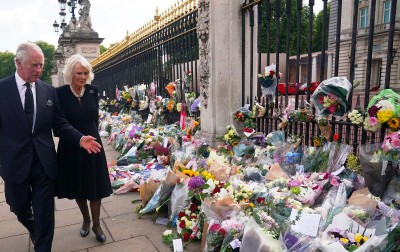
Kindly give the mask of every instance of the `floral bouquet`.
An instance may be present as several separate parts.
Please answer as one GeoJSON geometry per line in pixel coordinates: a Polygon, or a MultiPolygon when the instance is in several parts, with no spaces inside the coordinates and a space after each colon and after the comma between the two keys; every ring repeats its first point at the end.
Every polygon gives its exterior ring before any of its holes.
{"type": "Polygon", "coordinates": [[[388,135],[386,135],[382,144],[382,150],[387,154],[391,154],[396,155],[400,153],[400,131],[396,131],[388,135]]]}
{"type": "Polygon", "coordinates": [[[227,145],[228,145],[232,148],[233,146],[237,146],[239,143],[241,139],[241,138],[238,134],[233,126],[229,125],[226,128],[227,131],[221,139],[221,140],[225,141],[227,145]]]}
{"type": "Polygon", "coordinates": [[[221,252],[225,252],[232,251],[237,248],[240,248],[244,227],[248,219],[249,218],[240,214],[239,215],[233,218],[225,220],[221,223],[221,227],[225,230],[226,234],[221,247],[221,252]]]}
{"type": "Polygon", "coordinates": [[[360,160],[362,168],[362,173],[365,180],[365,184],[369,189],[371,193],[377,196],[381,197],[385,191],[385,190],[393,175],[393,169],[392,162],[388,161],[386,156],[382,154],[381,148],[381,144],[369,144],[360,146],[360,160]]]}
{"type": "Polygon", "coordinates": [[[378,94],[372,98],[368,105],[367,109],[367,113],[366,117],[364,121],[364,128],[369,131],[373,131],[374,132],[381,128],[381,126],[385,124],[393,131],[394,131],[400,128],[400,120],[399,116],[400,108],[400,95],[390,89],[384,89],[378,94]]]}
{"type": "Polygon", "coordinates": [[[362,112],[360,108],[356,108],[349,112],[347,116],[347,117],[350,122],[355,125],[361,125],[363,122],[364,121],[362,112]]]}
{"type": "Polygon", "coordinates": [[[188,243],[192,240],[201,240],[201,230],[199,226],[201,227],[200,223],[198,223],[200,218],[200,202],[194,197],[192,197],[190,204],[178,213],[177,224],[177,232],[182,238],[184,242],[188,243]]]}
{"type": "Polygon", "coordinates": [[[271,66],[267,66],[266,65],[264,74],[258,74],[258,79],[261,86],[262,92],[263,95],[268,97],[268,102],[271,103],[273,102],[273,97],[274,97],[277,85],[277,79],[279,79],[282,75],[282,73],[276,74],[276,65],[274,64],[269,65],[271,66]]]}
{"type": "Polygon", "coordinates": [[[206,238],[206,243],[205,250],[203,251],[210,252],[217,252],[221,251],[221,248],[226,232],[218,222],[219,221],[211,220],[209,226],[206,238]]]}
{"type": "Polygon", "coordinates": [[[321,83],[314,92],[311,98],[311,102],[315,107],[317,111],[317,114],[328,115],[342,116],[349,110],[350,106],[348,99],[352,88],[352,84],[344,77],[334,77],[329,79],[322,82],[321,83]]]}
{"type": "Polygon", "coordinates": [[[171,231],[173,230],[165,230],[162,235],[162,240],[165,244],[170,245],[173,243],[173,240],[179,238],[171,231]]]}

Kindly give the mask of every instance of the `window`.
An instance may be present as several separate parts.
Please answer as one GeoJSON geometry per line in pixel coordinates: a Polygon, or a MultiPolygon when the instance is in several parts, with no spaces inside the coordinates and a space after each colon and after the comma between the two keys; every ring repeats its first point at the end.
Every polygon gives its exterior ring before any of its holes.
{"type": "Polygon", "coordinates": [[[383,16],[383,23],[389,23],[390,21],[391,4],[391,1],[384,1],[383,16]]]}
{"type": "Polygon", "coordinates": [[[368,21],[368,7],[362,7],[364,8],[360,8],[360,17],[359,28],[362,29],[367,27],[368,21]]]}

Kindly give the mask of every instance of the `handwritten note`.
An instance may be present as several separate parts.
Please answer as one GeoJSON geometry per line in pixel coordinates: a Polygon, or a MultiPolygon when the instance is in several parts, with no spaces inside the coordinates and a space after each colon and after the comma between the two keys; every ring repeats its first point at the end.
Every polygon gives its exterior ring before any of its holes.
{"type": "Polygon", "coordinates": [[[180,239],[174,239],[173,242],[173,251],[176,252],[183,252],[183,247],[182,240],[180,239]]]}
{"type": "Polygon", "coordinates": [[[317,214],[304,213],[300,213],[299,220],[296,221],[296,218],[299,214],[297,210],[293,209],[292,210],[290,220],[295,222],[295,224],[291,225],[292,230],[294,231],[302,234],[311,236],[316,237],[318,233],[319,224],[321,219],[321,215],[317,214]]]}

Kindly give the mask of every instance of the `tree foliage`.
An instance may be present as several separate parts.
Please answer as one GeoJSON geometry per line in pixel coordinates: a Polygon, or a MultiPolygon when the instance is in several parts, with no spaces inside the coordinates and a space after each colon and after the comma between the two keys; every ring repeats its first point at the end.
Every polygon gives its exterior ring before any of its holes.
{"type": "Polygon", "coordinates": [[[9,76],[15,72],[15,68],[14,59],[15,55],[12,53],[8,51],[4,51],[6,52],[0,52],[0,79],[2,79],[8,76],[9,76]]]}
{"type": "Polygon", "coordinates": [[[109,49],[105,47],[106,46],[100,45],[100,55],[107,51],[109,49]]]}
{"type": "MultiPolygon", "coordinates": [[[[322,35],[323,15],[323,10],[317,14],[317,15],[314,21],[314,30],[313,35],[314,33],[313,40],[313,52],[321,51],[322,49],[322,35]]],[[[328,43],[329,18],[330,14],[330,1],[327,6],[326,28],[325,37],[325,50],[327,49],[328,43]]]]}
{"type": "Polygon", "coordinates": [[[45,61],[43,72],[41,78],[44,81],[48,83],[51,83],[51,71],[53,66],[52,65],[53,59],[54,61],[55,46],[47,43],[48,42],[42,41],[36,41],[38,42],[34,42],[42,49],[44,55],[45,61]]]}
{"type": "MultiPolygon", "coordinates": [[[[260,46],[263,53],[267,52],[267,22],[270,17],[270,47],[269,52],[274,53],[277,51],[276,46],[276,34],[279,34],[279,46],[278,48],[279,52],[286,52],[286,34],[289,33],[289,55],[296,55],[297,51],[297,38],[298,22],[300,25],[300,54],[304,54],[308,52],[309,36],[309,24],[310,10],[308,6],[303,6],[300,19],[298,18],[297,1],[291,0],[290,17],[286,11],[286,0],[279,0],[281,3],[280,17],[277,17],[276,6],[276,0],[271,0],[271,14],[269,18],[267,16],[267,11],[266,4],[263,0],[261,7],[262,8],[261,21],[261,25],[260,38],[261,44],[260,46]],[[280,20],[277,23],[277,18],[280,20]],[[299,23],[298,20],[302,20],[299,23]],[[289,21],[289,25],[287,25],[289,21]]],[[[313,36],[311,40],[313,47],[313,52],[321,50],[322,36],[322,19],[323,15],[321,10],[316,19],[315,14],[313,14],[313,31],[312,29],[313,36]]],[[[329,14],[329,7],[328,9],[328,16],[329,14]]],[[[327,44],[327,38],[326,40],[326,46],[327,44]]],[[[328,22],[327,27],[328,29],[328,22]]]]}

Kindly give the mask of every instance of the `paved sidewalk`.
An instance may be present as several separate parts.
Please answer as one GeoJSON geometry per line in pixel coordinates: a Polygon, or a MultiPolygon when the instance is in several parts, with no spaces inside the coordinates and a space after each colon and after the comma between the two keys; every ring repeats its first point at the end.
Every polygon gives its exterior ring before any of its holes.
{"type": "MultiPolygon", "coordinates": [[[[173,251],[162,242],[161,236],[166,227],[162,225],[153,224],[151,220],[152,215],[146,215],[139,219],[134,211],[138,204],[131,204],[132,200],[139,199],[139,194],[132,192],[120,195],[111,195],[110,197],[103,199],[101,213],[101,221],[103,230],[108,238],[104,244],[100,243],[96,240],[92,230],[87,237],[82,238],[79,233],[82,222],[82,218],[79,209],[74,201],[62,199],[56,199],[55,226],[55,233],[53,243],[52,251],[59,252],[69,251],[92,252],[110,251],[121,252],[133,252],[137,251],[144,252],[152,252],[173,251]]],[[[14,214],[9,211],[9,207],[5,201],[3,180],[0,177],[0,251],[9,252],[13,251],[18,252],[23,252],[34,251],[33,246],[30,241],[27,231],[17,220],[14,214]]],[[[111,146],[107,146],[107,140],[103,140],[106,154],[108,162],[116,159],[119,155],[111,146]]],[[[187,247],[184,251],[193,252],[200,251],[200,242],[194,242],[187,247]]],[[[176,228],[172,228],[175,233],[176,228]]]]}

